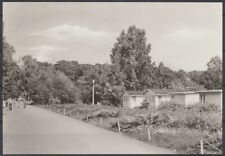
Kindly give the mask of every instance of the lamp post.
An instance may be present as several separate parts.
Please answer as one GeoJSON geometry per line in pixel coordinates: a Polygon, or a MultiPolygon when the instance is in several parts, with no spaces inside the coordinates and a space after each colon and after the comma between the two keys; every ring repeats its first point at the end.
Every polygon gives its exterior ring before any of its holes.
{"type": "Polygon", "coordinates": [[[92,94],[92,103],[94,106],[94,88],[95,80],[92,80],[93,87],[92,94]]]}

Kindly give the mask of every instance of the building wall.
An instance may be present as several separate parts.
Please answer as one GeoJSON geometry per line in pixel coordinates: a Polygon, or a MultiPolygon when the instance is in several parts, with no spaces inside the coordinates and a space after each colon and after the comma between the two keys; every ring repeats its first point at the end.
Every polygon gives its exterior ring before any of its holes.
{"type": "Polygon", "coordinates": [[[155,108],[158,108],[160,104],[160,101],[158,96],[155,96],[155,108]]]}
{"type": "Polygon", "coordinates": [[[195,94],[186,94],[185,97],[185,103],[186,105],[190,105],[195,104],[200,102],[200,97],[198,93],[193,93],[195,94]]]}
{"type": "Polygon", "coordinates": [[[145,98],[143,97],[145,96],[136,96],[124,95],[123,98],[123,108],[133,108],[138,106],[142,106],[141,105],[145,98]]]}
{"type": "Polygon", "coordinates": [[[160,103],[164,103],[171,102],[171,96],[167,95],[164,95],[160,97],[160,103]]]}
{"type": "Polygon", "coordinates": [[[128,108],[129,106],[129,96],[125,93],[123,96],[123,106],[124,108],[128,108]]]}
{"type": "Polygon", "coordinates": [[[144,96],[146,100],[149,104],[151,106],[155,106],[155,93],[149,90],[150,91],[147,91],[144,95],[144,96]]]}
{"type": "Polygon", "coordinates": [[[184,104],[185,106],[185,95],[183,94],[175,94],[171,95],[171,103],[176,104],[184,104]]]}
{"type": "Polygon", "coordinates": [[[142,102],[144,101],[144,97],[142,96],[129,96],[129,103],[128,107],[131,108],[138,107],[136,106],[141,106],[142,102]]]}
{"type": "Polygon", "coordinates": [[[206,93],[205,96],[205,102],[208,103],[212,103],[218,105],[220,105],[222,109],[222,93],[206,93]]]}
{"type": "Polygon", "coordinates": [[[160,104],[167,103],[171,103],[171,96],[169,95],[156,95],[155,98],[155,107],[158,108],[160,104]]]}

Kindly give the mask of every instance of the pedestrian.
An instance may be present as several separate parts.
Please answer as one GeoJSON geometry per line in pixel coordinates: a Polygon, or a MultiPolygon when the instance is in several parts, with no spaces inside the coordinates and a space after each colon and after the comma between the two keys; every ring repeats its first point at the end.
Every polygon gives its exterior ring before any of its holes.
{"type": "Polygon", "coordinates": [[[23,98],[19,97],[18,103],[18,107],[19,109],[22,102],[22,99],[23,98]]]}
{"type": "Polygon", "coordinates": [[[12,99],[9,99],[9,111],[12,111],[12,99]]]}
{"type": "Polygon", "coordinates": [[[26,104],[27,102],[24,98],[23,102],[24,110],[26,108],[26,104]]]}
{"type": "Polygon", "coordinates": [[[8,109],[8,98],[6,101],[6,107],[5,105],[7,111],[8,109]]]}
{"type": "Polygon", "coordinates": [[[13,97],[13,108],[16,108],[16,101],[13,97]]]}

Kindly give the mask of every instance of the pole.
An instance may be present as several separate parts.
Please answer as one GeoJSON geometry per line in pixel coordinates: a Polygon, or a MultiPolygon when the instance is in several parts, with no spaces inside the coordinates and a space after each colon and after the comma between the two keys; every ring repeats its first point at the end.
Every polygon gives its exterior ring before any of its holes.
{"type": "Polygon", "coordinates": [[[150,131],[149,125],[147,131],[148,129],[148,140],[150,141],[151,140],[150,131]]]}
{"type": "Polygon", "coordinates": [[[94,86],[95,80],[92,81],[93,85],[92,98],[92,103],[94,106],[94,86]]]}
{"type": "MultiPolygon", "coordinates": [[[[201,154],[204,154],[203,147],[203,133],[202,126],[200,124],[201,135],[200,146],[201,150],[201,154]]],[[[202,118],[202,112],[200,108],[200,118],[202,118]]]]}
{"type": "Polygon", "coordinates": [[[200,142],[201,154],[204,154],[203,147],[203,140],[201,138],[200,142]]]}

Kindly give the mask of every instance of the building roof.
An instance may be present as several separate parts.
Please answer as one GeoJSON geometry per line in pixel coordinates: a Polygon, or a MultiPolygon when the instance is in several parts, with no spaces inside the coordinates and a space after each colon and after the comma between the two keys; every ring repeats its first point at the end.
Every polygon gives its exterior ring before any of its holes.
{"type": "Polygon", "coordinates": [[[179,91],[181,92],[177,91],[179,92],[172,92],[168,94],[172,95],[176,94],[174,95],[179,94],[194,94],[198,92],[194,91],[179,91]]]}
{"type": "Polygon", "coordinates": [[[125,93],[129,94],[127,95],[136,96],[141,96],[145,93],[142,91],[134,91],[126,90],[125,93]]]}
{"type": "Polygon", "coordinates": [[[165,95],[176,92],[184,92],[184,90],[179,90],[165,89],[148,89],[147,91],[146,89],[146,93],[148,91],[152,91],[153,92],[157,95],[165,95]]]}
{"type": "Polygon", "coordinates": [[[164,89],[148,89],[145,91],[135,91],[127,90],[124,92],[131,96],[143,96],[146,92],[150,91],[154,93],[156,95],[169,95],[184,94],[188,94],[203,93],[220,93],[223,91],[221,90],[204,90],[194,91],[180,90],[164,89]]]}
{"type": "Polygon", "coordinates": [[[222,90],[203,90],[199,91],[197,91],[195,92],[202,93],[222,93],[222,90]]]}

